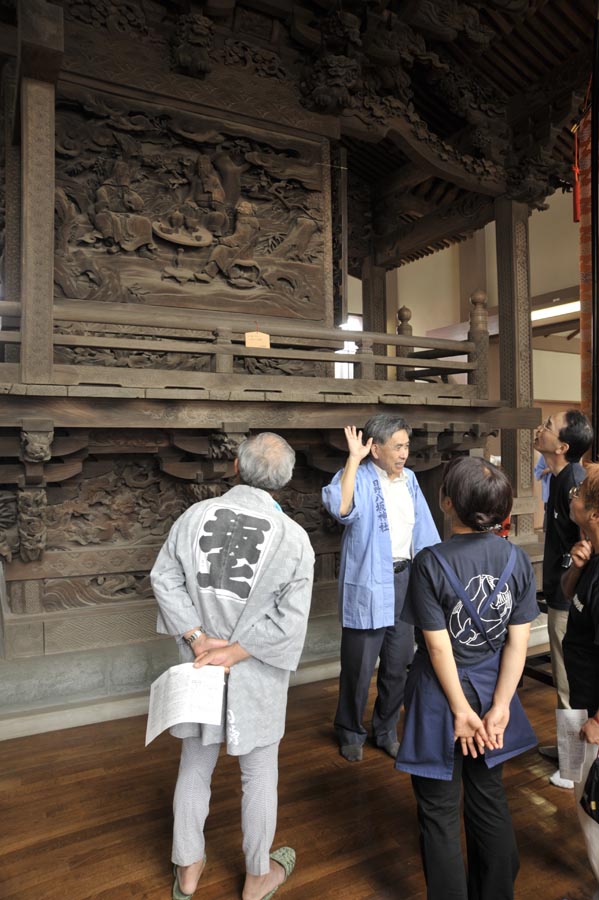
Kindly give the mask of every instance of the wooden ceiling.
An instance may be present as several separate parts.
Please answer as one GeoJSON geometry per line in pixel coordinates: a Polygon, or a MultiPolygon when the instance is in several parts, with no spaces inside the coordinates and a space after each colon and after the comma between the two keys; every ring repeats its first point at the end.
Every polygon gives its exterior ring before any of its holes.
{"type": "MultiPolygon", "coordinates": [[[[301,85],[301,103],[326,116],[338,118],[340,142],[348,154],[350,212],[358,210],[349,230],[363,242],[365,233],[378,264],[390,269],[466,238],[493,218],[495,197],[507,195],[538,208],[552,191],[570,187],[573,148],[570,127],[579,117],[590,78],[595,0],[382,0],[127,0],[127,6],[161,9],[167,30],[181,14],[210,16],[223,40],[228,34],[276,53],[288,75],[301,85]],[[243,12],[274,22],[273,28],[242,33],[243,12]],[[364,197],[369,203],[367,230],[364,218],[364,197]],[[337,62],[346,66],[346,73],[333,71],[337,62]]],[[[16,0],[0,0],[0,61],[16,31],[16,0]]],[[[76,0],[54,0],[66,8],[76,0]]],[[[119,0],[103,0],[105,6],[118,5],[119,0]]]]}

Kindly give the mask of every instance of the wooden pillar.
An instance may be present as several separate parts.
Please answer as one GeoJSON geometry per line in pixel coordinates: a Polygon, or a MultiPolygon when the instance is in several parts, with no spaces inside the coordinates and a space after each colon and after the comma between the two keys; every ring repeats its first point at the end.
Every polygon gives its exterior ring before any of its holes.
{"type": "Polygon", "coordinates": [[[476,363],[476,369],[468,374],[468,383],[476,387],[476,396],[481,399],[488,399],[488,368],[489,346],[487,296],[485,292],[479,289],[474,291],[470,298],[471,309],[470,314],[470,325],[467,339],[475,344],[475,350],[469,356],[469,361],[476,363]]]}
{"type": "MultiPolygon", "coordinates": [[[[532,351],[528,217],[528,205],[500,197],[495,203],[498,282],[500,377],[501,399],[507,401],[511,407],[530,408],[533,404],[532,351]]],[[[512,534],[520,543],[534,538],[533,459],[532,431],[528,429],[502,429],[501,450],[502,464],[512,482],[517,512],[513,517],[512,534]]]]}
{"type": "MultiPolygon", "coordinates": [[[[386,334],[386,269],[375,265],[372,257],[367,257],[363,260],[362,269],[363,331],[371,331],[386,334]]],[[[376,379],[386,379],[386,366],[375,366],[376,379]]],[[[386,355],[386,348],[380,344],[374,347],[374,355],[386,355]]]]}
{"type": "Polygon", "coordinates": [[[3,277],[3,299],[9,301],[19,301],[21,295],[20,288],[20,258],[21,200],[20,181],[21,177],[20,166],[20,146],[14,142],[16,95],[16,64],[12,62],[5,66],[3,73],[2,93],[5,157],[5,219],[3,277]]]}
{"type": "MultiPolygon", "coordinates": [[[[397,312],[397,318],[398,324],[395,331],[399,335],[412,336],[413,330],[410,324],[410,320],[412,316],[412,311],[404,305],[397,312]]],[[[407,356],[413,348],[410,346],[405,346],[397,345],[395,349],[396,356],[407,356]]],[[[406,368],[402,366],[396,366],[396,381],[405,381],[406,368]]]]}
{"type": "Polygon", "coordinates": [[[53,295],[55,176],[55,87],[63,54],[63,9],[42,0],[22,0],[19,4],[19,112],[21,128],[21,268],[20,274],[22,311],[21,380],[25,383],[46,383],[52,381],[53,359],[53,295]]]}

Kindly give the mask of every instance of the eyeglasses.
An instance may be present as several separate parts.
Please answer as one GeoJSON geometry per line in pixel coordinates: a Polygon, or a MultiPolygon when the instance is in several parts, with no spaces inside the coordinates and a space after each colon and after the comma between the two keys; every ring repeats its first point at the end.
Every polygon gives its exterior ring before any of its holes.
{"type": "Polygon", "coordinates": [[[539,431],[544,431],[542,430],[548,431],[559,437],[559,432],[555,431],[551,426],[551,417],[549,417],[536,429],[539,431]]]}
{"type": "Polygon", "coordinates": [[[571,487],[568,494],[569,500],[575,499],[579,499],[581,495],[581,491],[584,484],[580,483],[571,487]]]}

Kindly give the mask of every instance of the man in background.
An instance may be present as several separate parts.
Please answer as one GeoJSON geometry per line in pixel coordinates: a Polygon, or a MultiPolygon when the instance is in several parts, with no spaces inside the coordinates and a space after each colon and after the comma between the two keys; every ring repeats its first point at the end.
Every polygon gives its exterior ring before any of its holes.
{"type": "MultiPolygon", "coordinates": [[[[546,512],[546,524],[543,563],[543,595],[548,607],[548,626],[553,680],[556,687],[558,708],[570,708],[568,681],[563,658],[562,643],[566,628],[570,603],[563,593],[561,586],[562,575],[571,563],[570,549],[580,538],[578,525],[570,517],[569,490],[584,480],[585,470],[579,460],[592,444],[593,430],[586,416],[578,410],[569,410],[549,416],[535,431],[534,448],[543,456],[551,474],[546,512]]],[[[550,778],[551,783],[562,788],[573,788],[573,782],[562,778],[558,769],[550,778]]],[[[540,747],[540,753],[558,761],[557,747],[540,747]]]]}

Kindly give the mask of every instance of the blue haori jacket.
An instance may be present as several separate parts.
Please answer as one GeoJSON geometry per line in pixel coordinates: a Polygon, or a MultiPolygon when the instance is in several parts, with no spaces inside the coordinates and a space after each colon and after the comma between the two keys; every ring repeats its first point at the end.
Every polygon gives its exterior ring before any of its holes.
{"type": "MultiPolygon", "coordinates": [[[[405,691],[405,707],[404,732],[395,766],[399,770],[418,776],[448,781],[452,779],[455,753],[454,721],[450,706],[435,673],[427,653],[419,649],[410,670],[405,691]]],[[[484,751],[484,761],[489,769],[527,750],[537,746],[537,740],[516,692],[510,704],[510,718],[504,734],[503,749],[484,751]]],[[[481,717],[490,709],[498,677],[502,651],[498,651],[479,662],[468,666],[458,666],[458,674],[462,680],[466,674],[481,703],[481,717]]]]}
{"type": "MultiPolygon", "coordinates": [[[[353,508],[347,516],[340,516],[341,492],[340,482],[342,470],[335,475],[330,485],[323,488],[322,497],[324,505],[330,514],[345,527],[342,539],[339,581],[339,600],[340,620],[343,627],[365,630],[393,626],[395,617],[395,594],[391,543],[386,508],[376,467],[368,460],[359,466],[356,476],[353,508]]],[[[440,542],[440,538],[427,503],[411,470],[405,469],[408,487],[414,506],[415,521],[412,538],[412,557],[424,548],[440,542]]]]}

